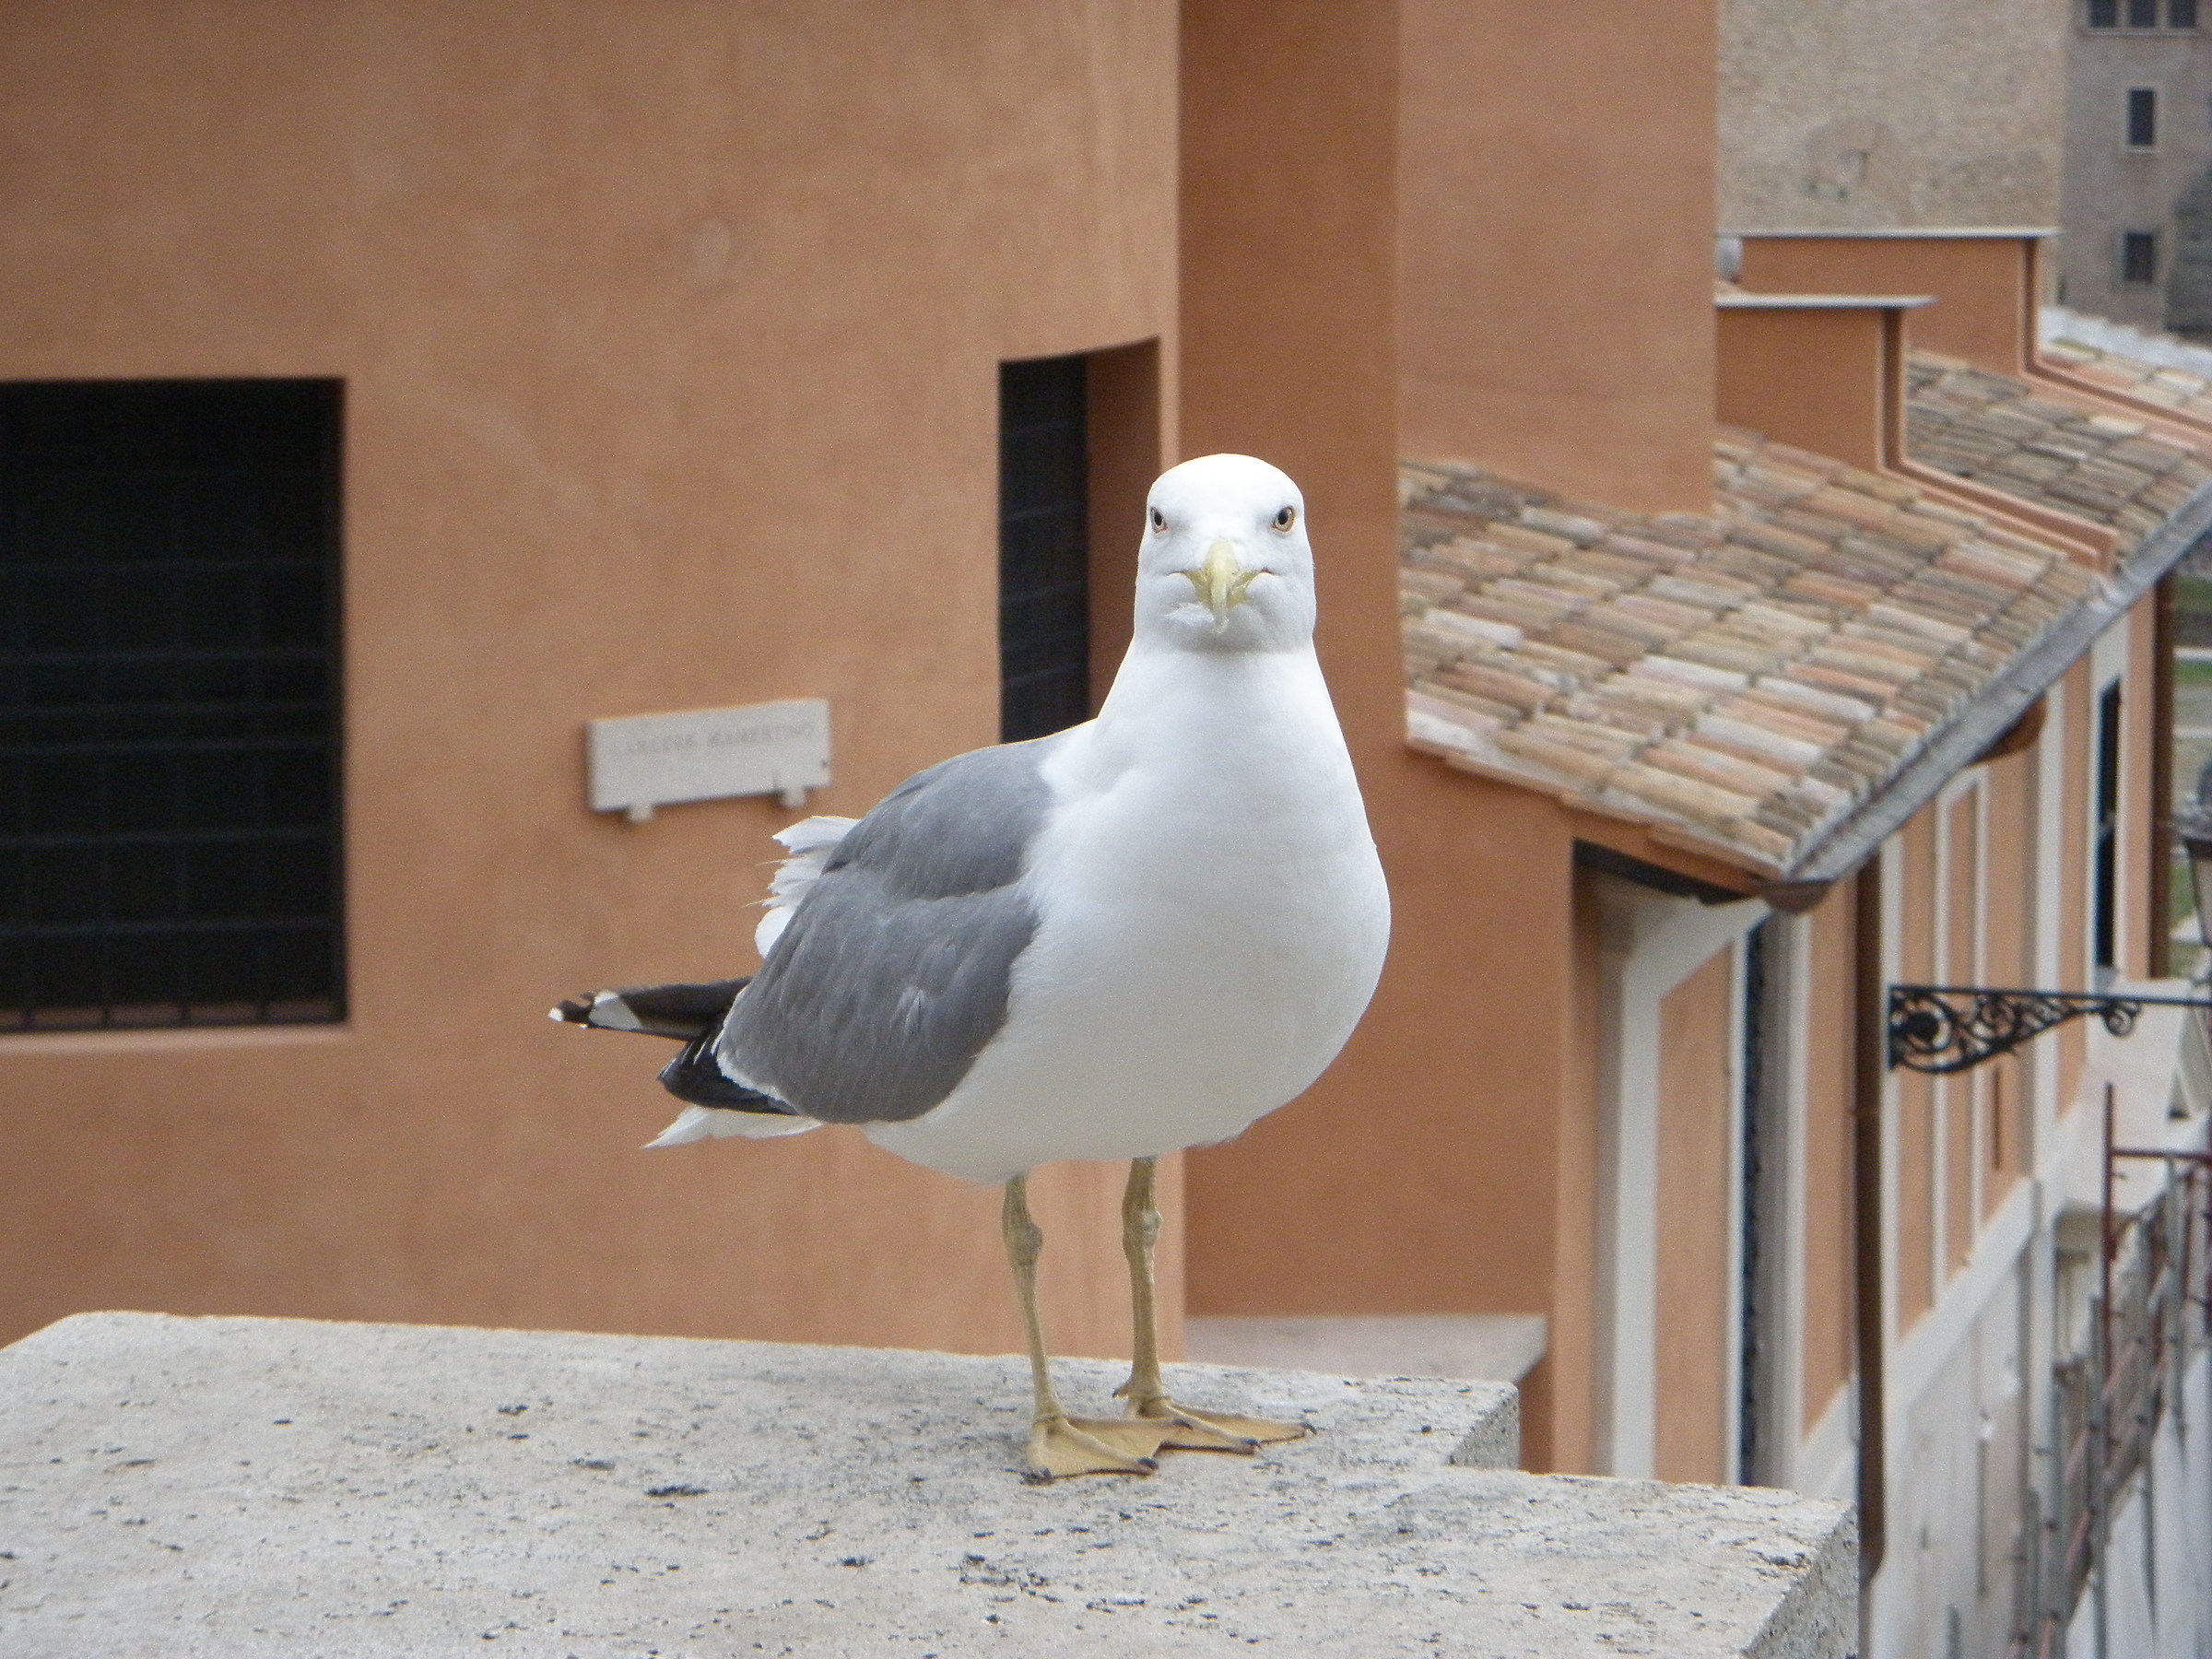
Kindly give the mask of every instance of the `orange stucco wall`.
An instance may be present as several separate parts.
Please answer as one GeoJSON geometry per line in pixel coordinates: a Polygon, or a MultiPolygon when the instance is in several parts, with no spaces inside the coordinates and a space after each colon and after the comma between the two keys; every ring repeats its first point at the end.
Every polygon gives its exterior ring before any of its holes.
{"type": "Polygon", "coordinates": [[[1544,1311],[1550,1290],[1555,1113],[1559,1100],[1570,953],[1570,844],[1556,807],[1524,792],[1461,777],[1405,749],[1396,615],[1394,119],[1398,23],[1392,5],[1223,3],[1185,7],[1182,442],[1187,449],[1249,448],[1284,464],[1305,486],[1322,579],[1322,656],[1350,742],[1394,894],[1394,936],[1381,990],[1345,1055],[1310,1093],[1228,1146],[1191,1155],[1191,1305],[1212,1312],[1544,1311]]]}
{"type": "Polygon", "coordinates": [[[2153,942],[2168,924],[2154,912],[2152,866],[2154,845],[2152,816],[2170,809],[2152,794],[2153,747],[2159,732],[2154,663],[2157,627],[2154,598],[2147,596],[2132,609],[2127,618],[2129,650],[2123,693],[2122,835],[2123,839],[2122,967],[2124,973],[2145,978],[2153,971],[2153,942]]]}
{"type": "MultiPolygon", "coordinates": [[[[2039,982],[2034,930],[2041,924],[2056,931],[2059,988],[2083,988],[2092,950],[2089,860],[2096,703],[2091,665],[2086,657],[2049,694],[2064,712],[2037,741],[1967,773],[1966,787],[1918,811],[1889,845],[1901,891],[1897,977],[1903,981],[2004,985],[2039,982]],[[2040,778],[2047,744],[2056,741],[2063,762],[2057,913],[2038,923],[2040,778]]],[[[2032,1116],[2022,1059],[2014,1055],[1953,1077],[1934,1078],[1901,1070],[1891,1074],[1895,1102],[1894,1318],[1899,1335],[1910,1330],[1971,1256],[1983,1225],[2032,1167],[2032,1116]]],[[[2147,603],[2127,619],[2132,652],[2124,688],[2120,921],[2123,972],[2142,974],[2151,935],[2149,854],[2152,805],[2148,788],[2149,711],[2131,712],[2129,698],[2149,703],[2148,635],[2153,624],[2147,603]]],[[[2074,1106],[2085,1042],[2076,1022],[2053,1032],[2039,1064],[2056,1065],[2061,1112],[2074,1106]]],[[[1806,1411],[1812,1412],[1814,1333],[1808,1279],[1806,1411]]]]}
{"type": "Polygon", "coordinates": [[[1534,1392],[1545,1431],[1545,1468],[1566,1472],[1598,1472],[1597,1376],[1599,1245],[1602,1229],[1600,1181],[1603,1101],[1599,1071],[1604,1026],[1604,917],[1595,873],[1577,869],[1573,885],[1571,989],[1558,1146],[1554,1277],[1547,1354],[1534,1392]]]}
{"type": "Polygon", "coordinates": [[[2034,239],[1965,235],[1789,236],[1785,233],[1745,236],[1740,280],[1745,288],[1762,293],[1894,293],[1931,297],[1936,302],[1914,313],[1911,328],[1915,345],[2013,376],[2025,372],[2028,344],[2033,335],[2034,239]]]}
{"type": "MultiPolygon", "coordinates": [[[[347,771],[352,1018],[334,1030],[0,1040],[0,1338],[92,1305],[428,1320],[1002,1348],[1018,1344],[990,1193],[908,1167],[842,1132],[640,1157],[672,1106],[651,1081],[665,1050],[550,1027],[548,1002],[595,984],[742,972],[779,806],[763,800],[671,808],[641,827],[585,810],[580,731],[587,717],[812,694],[833,703],[836,782],[811,807],[856,814],[912,770],[995,737],[995,362],[1175,337],[1176,11],[1159,0],[788,8],[751,3],[428,7],[383,0],[25,0],[0,15],[0,377],[335,375],[347,381],[347,771]]],[[[1050,1322],[1061,1348],[1107,1352],[1126,1341],[1112,1169],[1069,1168],[1040,1179],[1050,1322]]],[[[1324,546],[1343,510],[1324,488],[1316,524],[1324,546]]]]}
{"type": "Polygon", "coordinates": [[[1659,1218],[1654,1298],[1659,1310],[1654,1347],[1655,1430],[1653,1472],[1664,1481],[1726,1481],[1732,1461],[1726,1439],[1732,1340],[1727,1326],[1733,1215],[1731,1194],[1735,977],[1734,947],[1720,950],[1663,997],[1660,1012],[1656,1210],[1659,1218]]]}
{"type": "MultiPolygon", "coordinates": [[[[1897,1103],[1895,1154],[1896,1218],[1892,1328],[1901,1336],[1934,1305],[1937,1247],[1934,1230],[1940,1115],[1936,1080],[1917,1072],[1894,1072],[1897,1103]]],[[[1891,843],[1900,860],[1902,900],[1898,977],[1902,982],[1940,983],[1936,969],[1936,810],[1926,806],[1913,816],[1891,843]]]]}
{"type": "MultiPolygon", "coordinates": [[[[2160,807],[2151,795],[2152,747],[2157,734],[2155,677],[2152,665],[2156,631],[2153,599],[2146,597],[2128,616],[2129,656],[2122,688],[2123,730],[2120,926],[2121,969],[2137,977],[2151,971],[2154,933],[2167,924],[2155,911],[2151,862],[2156,851],[2154,817],[2160,807]]],[[[2049,695],[2064,712],[2061,862],[2058,875],[2060,938],[2058,988],[2086,988],[2091,945],[2089,837],[2095,772],[2097,691],[2088,658],[2076,664],[2049,695]]],[[[2069,1023],[2055,1033],[2059,1108],[2063,1112],[2074,1106],[2087,1043],[2079,1022],[2069,1023]]]]}
{"type": "MultiPolygon", "coordinates": [[[[2038,983],[2036,929],[2056,929],[2064,987],[2081,986],[2089,952],[2088,819],[2095,711],[2087,660],[2070,671],[2050,695],[2064,712],[2019,748],[1972,768],[1947,794],[1915,812],[1884,851],[1898,885],[1895,977],[1901,981],[2012,985],[2038,983]],[[2039,806],[2045,745],[2056,741],[2065,763],[2058,913],[2039,920],[2039,806]]],[[[1938,1079],[1902,1069],[1889,1073],[1891,1185],[1896,1209],[1888,1231],[1889,1320],[1898,1337],[1912,1331],[1970,1257],[1983,1226],[2031,1168],[2033,1124],[2022,1058],[2011,1055],[1967,1073],[1938,1079]]],[[[1809,915],[1804,1189],[1800,1419],[1808,1432],[1852,1375],[1853,1304],[1850,1021],[1853,989],[1853,883],[1840,883],[1809,915]]],[[[2133,860],[2123,900],[2130,959],[2147,932],[2148,806],[2147,739],[2131,722],[2123,792],[2124,859],[2133,860]]],[[[2070,1025],[2053,1034],[2040,1063],[2060,1065],[2062,1105],[2071,1103],[2082,1041],[2070,1025]]],[[[2135,695],[2150,623],[2147,609],[2132,619],[2129,696],[2135,695]]]]}
{"type": "Polygon", "coordinates": [[[1885,308],[1872,306],[1719,310],[1716,406],[1720,420],[1872,472],[1887,462],[1887,434],[1892,406],[1888,383],[1893,369],[1888,335],[1893,325],[1885,308]]]}
{"type": "Polygon", "coordinates": [[[1463,460],[1619,508],[1699,511],[1709,504],[1713,371],[1711,303],[1717,29],[1712,0],[1606,0],[1572,6],[1532,6],[1507,0],[1411,0],[1404,6],[1402,417],[1406,454],[1463,460]]]}
{"type": "MultiPolygon", "coordinates": [[[[1944,860],[1939,878],[1943,888],[1944,945],[1937,983],[1991,984],[1981,964],[1984,919],[1982,913],[1981,783],[1979,779],[1939,809],[1939,829],[1944,860]]],[[[1947,1276],[1964,1267],[1978,1231],[1980,1215],[1974,1201],[1979,1173],[1976,1148],[1977,1114],[1983,1104],[1991,1075],[1983,1067],[1938,1080],[1943,1122],[1944,1173],[1943,1230],[1947,1276]]]]}
{"type": "MultiPolygon", "coordinates": [[[[1524,792],[1468,778],[1405,750],[1396,614],[1394,150],[1398,13],[1391,5],[1217,3],[1185,6],[1182,433],[1186,451],[1246,448],[1288,466],[1308,493],[1322,585],[1321,653],[1360,775],[1394,896],[1392,956],[1373,1006],[1339,1062],[1309,1094],[1229,1145],[1191,1155],[1189,1292],[1192,1307],[1211,1312],[1549,1312],[1559,1233],[1560,1115],[1571,1053],[1571,839],[1560,809],[1524,792]]],[[[1524,1455],[1537,1467],[1551,1458],[1549,1362],[1529,1382],[1524,1455]]]]}
{"type": "Polygon", "coordinates": [[[1839,883],[1809,915],[1806,1078],[1801,1320],[1801,1419],[1809,1430],[1849,1380],[1853,1366],[1855,1294],[1853,1189],[1853,1051],[1852,1016],[1855,1001],[1853,926],[1856,900],[1856,877],[1839,883]]]}
{"type": "Polygon", "coordinates": [[[2023,240],[1871,235],[1746,237],[1742,287],[1777,301],[1810,295],[1933,299],[1933,302],[1876,307],[1854,324],[1859,306],[1833,315],[1802,303],[1768,311],[1735,309],[1745,301],[1723,301],[1720,331],[1719,395],[1721,418],[1860,465],[1896,471],[1936,498],[2041,539],[2053,539],[2091,563],[2110,558],[2117,544],[2109,527],[1912,462],[1903,446],[1903,358],[1908,346],[1957,353],[2004,372],[2021,373],[2037,267],[2031,241],[2023,240]]]}
{"type": "Polygon", "coordinates": [[[1141,523],[1148,492],[1164,455],[1177,455],[1172,425],[1171,361],[1164,359],[1158,338],[1089,354],[1086,363],[1090,681],[1091,707],[1098,708],[1111,688],[1134,631],[1133,594],[1136,576],[1139,539],[1127,535],[1127,525],[1141,523]]]}
{"type": "MultiPolygon", "coordinates": [[[[2038,749],[2033,745],[1987,764],[1987,916],[1983,978],[1975,982],[2004,986],[2036,983],[2032,942],[2038,868],[2035,848],[2035,796],[2038,749]]],[[[1983,1216],[1990,1215],[2028,1171],[2028,1098],[2024,1058],[2017,1053],[1989,1064],[1981,1156],[1983,1216]]]]}
{"type": "MultiPolygon", "coordinates": [[[[2088,660],[2078,661],[2048,695],[2064,706],[2059,886],[2059,934],[2056,989],[2083,990],[2089,986],[2089,841],[2097,701],[2088,660]]],[[[2086,1056],[2087,1030],[2082,1021],[2071,1021],[2057,1031],[2057,1101],[2062,1113],[2072,1105],[2086,1056]]]]}

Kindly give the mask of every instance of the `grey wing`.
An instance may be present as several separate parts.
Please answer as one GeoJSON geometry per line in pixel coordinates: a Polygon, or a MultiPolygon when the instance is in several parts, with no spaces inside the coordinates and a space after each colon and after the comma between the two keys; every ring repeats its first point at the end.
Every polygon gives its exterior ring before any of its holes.
{"type": "Polygon", "coordinates": [[[1055,738],[973,751],[918,773],[888,796],[840,841],[759,972],[733,1005],[716,1050],[724,1071],[819,1121],[848,1124],[910,1121],[949,1096],[1005,1020],[1012,967],[1036,931],[1035,912],[1017,884],[1052,798],[1040,769],[1055,738]]]}

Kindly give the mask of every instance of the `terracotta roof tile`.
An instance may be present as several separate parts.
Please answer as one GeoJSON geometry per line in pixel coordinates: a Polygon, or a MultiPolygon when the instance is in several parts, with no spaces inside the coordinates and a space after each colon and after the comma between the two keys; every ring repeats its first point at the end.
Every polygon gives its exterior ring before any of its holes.
{"type": "MultiPolygon", "coordinates": [[[[1583,808],[1620,817],[1761,874],[1781,875],[1971,705],[1979,689],[2097,589],[2097,576],[2059,551],[1893,479],[1735,431],[1724,431],[1715,442],[1716,511],[1646,517],[1562,500],[1464,466],[1407,463],[1402,476],[1408,737],[1474,771],[1549,792],[1583,808]]],[[[1916,354],[1912,363],[1911,449],[1916,458],[2116,525],[2158,524],[2212,474],[2205,456],[1964,365],[1916,354]]]]}
{"type": "Polygon", "coordinates": [[[1564,704],[1567,712],[1579,719],[1643,738],[1661,736],[1676,724],[1676,712],[1671,710],[1657,710],[1625,700],[1606,690],[1574,696],[1564,704]]]}
{"type": "Polygon", "coordinates": [[[2062,402],[2028,384],[1930,353],[1913,352],[1907,366],[1907,452],[1924,465],[1991,484],[2039,504],[2113,525],[2133,539],[2140,538],[2212,474],[2206,455],[2147,432],[2142,423],[2062,402]]]}
{"type": "Polygon", "coordinates": [[[1602,786],[1617,769],[1618,759],[1524,725],[1497,732],[1495,741],[1498,748],[1506,754],[1530,762],[1558,776],[1568,778],[1587,786],[1602,786]]]}
{"type": "Polygon", "coordinates": [[[2077,376],[2157,406],[2204,418],[2212,418],[2212,382],[2183,370],[2154,365],[2063,337],[2043,343],[2041,356],[2077,376]]]}

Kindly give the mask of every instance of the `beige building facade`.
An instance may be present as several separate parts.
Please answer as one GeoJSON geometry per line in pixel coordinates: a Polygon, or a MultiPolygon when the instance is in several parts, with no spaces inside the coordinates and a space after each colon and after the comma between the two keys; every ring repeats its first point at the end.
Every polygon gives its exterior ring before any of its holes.
{"type": "Polygon", "coordinates": [[[1718,206],[1724,229],[2045,226],[2056,223],[2065,156],[2058,119],[2066,82],[2065,7],[2082,0],[1830,0],[1814,7],[1781,0],[1721,0],[1718,206]]]}
{"type": "Polygon", "coordinates": [[[2067,153],[2056,299],[2072,310],[2152,330],[2212,339],[2212,47],[2194,6],[2098,6],[2077,0],[2067,24],[2067,153]]]}

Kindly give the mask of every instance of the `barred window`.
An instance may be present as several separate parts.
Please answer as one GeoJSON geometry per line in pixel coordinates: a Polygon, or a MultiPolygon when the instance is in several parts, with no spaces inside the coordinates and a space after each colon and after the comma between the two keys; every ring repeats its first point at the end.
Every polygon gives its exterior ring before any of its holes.
{"type": "Polygon", "coordinates": [[[1090,718],[1086,358],[1073,356],[1003,363],[1000,371],[1000,629],[1002,741],[1019,741],[1050,734],[1090,718]]]}
{"type": "Polygon", "coordinates": [[[334,1020],[343,1016],[339,805],[338,492],[340,385],[325,380],[0,383],[0,1030],[334,1020]]]}
{"type": "MultiPolygon", "coordinates": [[[[2116,29],[2123,27],[2122,0],[2086,0],[2086,26],[2092,29],[2116,29]]],[[[2131,29],[2155,29],[2160,26],[2159,0],[2125,0],[2124,27],[2131,29]]],[[[2166,0],[2164,27],[2177,30],[2193,30],[2198,27],[2199,0],[2166,0]]]]}

